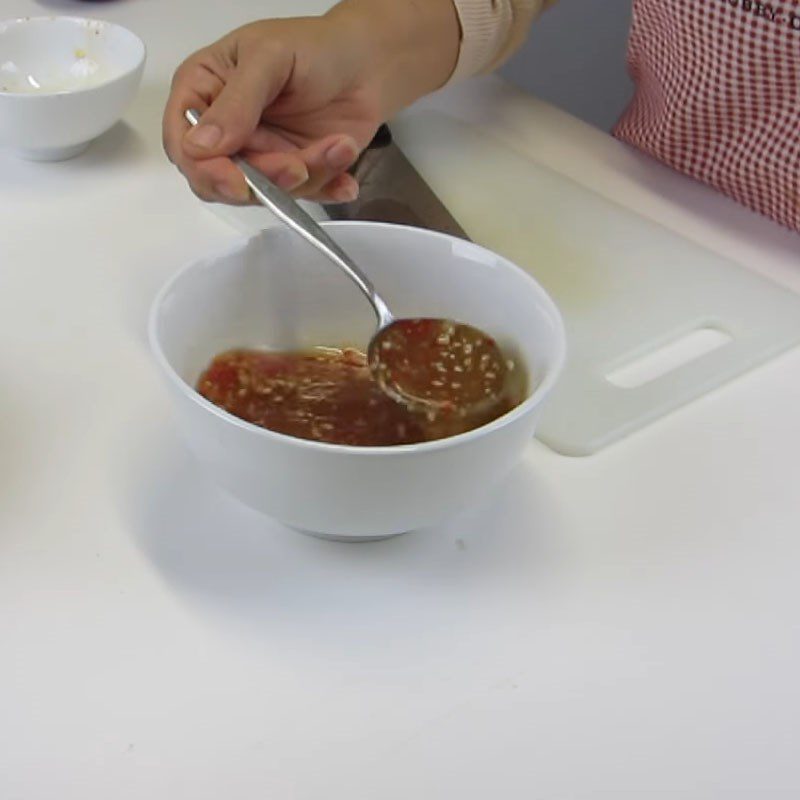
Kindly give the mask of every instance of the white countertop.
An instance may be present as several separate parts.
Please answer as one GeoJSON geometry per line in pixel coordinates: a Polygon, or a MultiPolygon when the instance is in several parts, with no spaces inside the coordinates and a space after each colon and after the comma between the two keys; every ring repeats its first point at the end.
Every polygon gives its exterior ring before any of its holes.
{"type": "MultiPolygon", "coordinates": [[[[151,55],[142,90],[126,121],[79,158],[62,164],[31,164],[0,157],[0,785],[1,800],[150,800],[240,798],[591,798],[595,797],[796,798],[800,792],[800,580],[800,491],[800,351],[793,351],[592,458],[564,459],[535,442],[503,491],[481,510],[445,528],[372,545],[343,546],[293,534],[246,510],[205,483],[177,440],[145,340],[146,311],[158,286],[183,263],[227,244],[237,234],[197,201],[161,153],[159,119],[172,69],[185,54],[251,17],[321,10],[325,2],[248,0],[198,6],[193,0],[129,0],[93,5],[61,0],[4,0],[3,16],[88,12],[124,23],[145,38],[151,55]]],[[[452,90],[433,101],[580,182],[800,292],[800,238],[622,147],[611,138],[490,79],[452,90]]]]}

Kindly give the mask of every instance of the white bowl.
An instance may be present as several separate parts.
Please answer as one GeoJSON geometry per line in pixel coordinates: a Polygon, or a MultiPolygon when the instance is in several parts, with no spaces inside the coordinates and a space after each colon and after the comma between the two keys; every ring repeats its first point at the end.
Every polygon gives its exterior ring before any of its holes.
{"type": "Polygon", "coordinates": [[[192,389],[204,367],[216,353],[238,345],[291,349],[321,344],[366,346],[375,325],[371,307],[347,277],[294,234],[282,228],[271,228],[220,255],[188,266],[167,283],[153,304],[149,334],[156,361],[165,375],[175,407],[177,424],[186,442],[213,479],[246,504],[296,529],[338,539],[359,540],[378,538],[439,524],[487,494],[516,464],[531,439],[544,400],[555,383],[565,357],[565,334],[560,314],[546,293],[530,276],[505,259],[478,246],[446,235],[409,227],[372,223],[325,223],[328,230],[365,269],[397,315],[451,317],[476,324],[516,351],[531,375],[530,395],[521,406],[487,426],[448,439],[408,446],[365,448],[317,443],[278,434],[242,421],[208,402],[192,389]]]}
{"type": "Polygon", "coordinates": [[[138,89],[145,62],[145,47],[141,40],[125,28],[107,22],[71,17],[42,17],[0,21],[0,145],[10,148],[21,157],[33,160],[52,161],[69,158],[83,151],[91,141],[113,126],[122,116],[138,89]]]}

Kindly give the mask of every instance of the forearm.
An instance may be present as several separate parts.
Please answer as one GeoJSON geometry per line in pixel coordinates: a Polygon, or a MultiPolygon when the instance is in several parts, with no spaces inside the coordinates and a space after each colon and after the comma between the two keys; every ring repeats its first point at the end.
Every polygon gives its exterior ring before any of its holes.
{"type": "Polygon", "coordinates": [[[542,10],[553,4],[556,0],[453,0],[459,15],[463,37],[457,67],[454,73],[455,79],[491,71],[498,67],[514,53],[525,40],[532,22],[542,10]]]}
{"type": "Polygon", "coordinates": [[[461,35],[458,15],[452,0],[343,0],[326,15],[337,23],[357,32],[358,39],[366,44],[365,55],[367,66],[378,77],[381,86],[380,99],[383,115],[389,117],[402,108],[445,84],[453,73],[458,59],[461,35]]]}

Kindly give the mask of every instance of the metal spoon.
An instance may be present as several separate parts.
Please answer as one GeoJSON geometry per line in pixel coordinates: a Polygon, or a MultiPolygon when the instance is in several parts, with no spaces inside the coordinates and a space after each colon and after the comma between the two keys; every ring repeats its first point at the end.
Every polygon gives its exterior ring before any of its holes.
{"type": "MultiPolygon", "coordinates": [[[[236,155],[231,158],[242,172],[253,195],[282,221],[342,269],[367,297],[376,315],[378,328],[370,342],[367,355],[372,372],[383,391],[410,408],[426,413],[429,419],[451,414],[464,419],[487,415],[506,399],[508,364],[494,340],[472,326],[446,319],[396,319],[369,279],[347,254],[297,202],[242,157],[236,155]]],[[[197,125],[202,115],[196,110],[190,109],[184,113],[191,125],[197,125]]]]}

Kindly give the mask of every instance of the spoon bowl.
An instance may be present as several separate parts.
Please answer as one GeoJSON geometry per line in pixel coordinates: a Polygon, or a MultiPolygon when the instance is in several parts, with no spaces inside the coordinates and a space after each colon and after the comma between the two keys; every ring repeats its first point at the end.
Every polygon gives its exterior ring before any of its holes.
{"type": "Polygon", "coordinates": [[[493,415],[508,398],[509,387],[508,372],[515,367],[513,361],[506,359],[494,339],[473,326],[444,318],[398,319],[377,332],[370,343],[368,354],[370,366],[379,385],[386,394],[415,411],[426,414],[431,422],[436,419],[451,420],[460,426],[473,427],[478,420],[493,415]]]}

